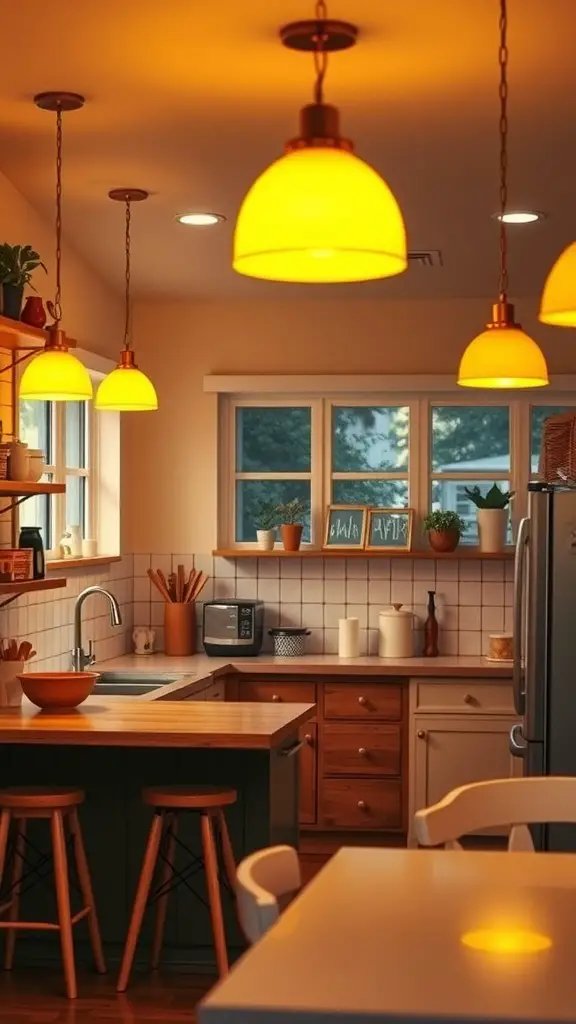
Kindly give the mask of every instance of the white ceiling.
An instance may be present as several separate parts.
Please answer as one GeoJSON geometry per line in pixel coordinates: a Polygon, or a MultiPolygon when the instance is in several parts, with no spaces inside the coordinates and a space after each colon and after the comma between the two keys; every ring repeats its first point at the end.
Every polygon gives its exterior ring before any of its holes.
{"type": "MultiPolygon", "coordinates": [[[[297,287],[252,281],[236,275],[230,267],[233,223],[243,195],[258,173],[282,152],[283,141],[295,134],[298,109],[311,99],[311,58],[285,50],[277,40],[277,28],[288,21],[312,16],[313,0],[80,0],[28,0],[23,4],[0,0],[4,26],[0,107],[0,168],[40,212],[52,217],[54,120],[31,103],[36,91],[65,88],[86,95],[85,109],[65,116],[65,233],[77,249],[116,288],[121,289],[123,269],[123,212],[106,197],[109,188],[127,186],[149,189],[152,198],[134,209],[134,280],[137,293],[148,296],[265,298],[276,295],[404,297],[489,296],[496,292],[497,228],[490,215],[498,206],[497,0],[331,0],[329,15],[357,22],[361,35],[357,48],[331,58],[326,98],[340,106],[344,133],[354,139],[357,153],[372,163],[391,185],[404,211],[411,249],[442,249],[443,269],[412,268],[399,278],[363,285],[297,287]],[[229,218],[224,226],[201,230],[179,226],[174,216],[195,209],[217,210],[229,218]]],[[[511,205],[547,211],[545,223],[511,231],[511,291],[518,295],[537,295],[548,267],[562,247],[576,236],[574,193],[576,150],[574,68],[576,0],[509,0],[510,33],[511,205]]]]}

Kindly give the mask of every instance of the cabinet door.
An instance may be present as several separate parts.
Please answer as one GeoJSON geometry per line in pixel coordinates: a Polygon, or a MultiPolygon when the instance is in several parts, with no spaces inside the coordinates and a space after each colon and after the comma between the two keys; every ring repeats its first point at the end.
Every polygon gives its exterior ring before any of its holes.
{"type": "Polygon", "coordinates": [[[300,737],[303,742],[303,746],[299,754],[300,760],[299,768],[300,772],[300,803],[299,818],[301,825],[316,824],[317,765],[317,725],[309,722],[301,728],[300,737]]]}
{"type": "Polygon", "coordinates": [[[411,817],[416,810],[434,804],[455,788],[475,782],[498,778],[509,778],[518,773],[517,760],[509,753],[509,732],[516,719],[511,716],[495,716],[483,719],[474,715],[467,718],[414,715],[412,725],[412,786],[411,817]]]}

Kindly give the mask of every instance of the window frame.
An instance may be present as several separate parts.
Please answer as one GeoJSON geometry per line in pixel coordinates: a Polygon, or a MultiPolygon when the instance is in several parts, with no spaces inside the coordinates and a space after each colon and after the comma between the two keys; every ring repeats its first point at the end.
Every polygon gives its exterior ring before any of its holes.
{"type": "MultiPolygon", "coordinates": [[[[332,479],[407,479],[409,488],[409,507],[414,509],[416,546],[412,550],[426,549],[421,524],[431,505],[433,480],[480,481],[509,480],[511,489],[515,492],[511,515],[513,538],[519,522],[527,513],[527,484],[534,476],[531,469],[531,442],[532,408],[542,406],[576,407],[576,392],[557,387],[523,392],[476,392],[468,394],[454,387],[434,388],[432,378],[427,391],[422,377],[402,377],[395,387],[376,390],[372,387],[357,391],[344,385],[338,393],[329,389],[328,377],[326,390],[319,391],[308,386],[306,377],[286,378],[295,388],[292,393],[271,390],[270,381],[280,382],[283,378],[265,378],[259,392],[257,378],[238,378],[253,385],[249,393],[234,392],[234,377],[205,379],[205,389],[219,393],[218,496],[218,548],[257,550],[254,542],[235,541],[235,495],[237,475],[235,471],[235,437],[236,409],[240,406],[306,406],[311,408],[312,441],[310,474],[294,474],[294,479],[311,477],[311,512],[312,540],[302,548],[321,548],[326,510],[331,501],[332,479]],[[510,470],[505,474],[477,471],[443,474],[432,471],[432,408],[438,405],[461,406],[465,407],[506,406],[509,410],[510,470]],[[334,406],[405,406],[409,408],[410,423],[408,472],[332,473],[332,410],[334,406]]],[[[291,474],[243,474],[249,478],[290,478],[291,474]]]]}

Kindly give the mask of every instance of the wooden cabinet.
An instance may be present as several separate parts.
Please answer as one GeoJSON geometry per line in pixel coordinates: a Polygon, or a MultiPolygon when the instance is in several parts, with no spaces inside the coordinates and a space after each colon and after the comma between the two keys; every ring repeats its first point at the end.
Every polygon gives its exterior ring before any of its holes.
{"type": "Polygon", "coordinates": [[[313,723],[308,723],[302,728],[300,737],[304,743],[300,753],[300,824],[305,825],[315,825],[317,818],[317,725],[313,723]]]}
{"type": "Polygon", "coordinates": [[[512,694],[510,683],[491,683],[481,684],[468,681],[461,683],[412,683],[410,725],[409,846],[415,843],[412,826],[414,814],[419,809],[434,804],[455,788],[475,782],[498,778],[506,778],[522,774],[522,762],[511,756],[509,749],[509,733],[517,718],[514,714],[502,712],[512,710],[512,694]],[[485,713],[490,708],[496,713],[485,713]]]}
{"type": "Polygon", "coordinates": [[[360,778],[323,778],[319,802],[319,824],[325,828],[352,829],[360,831],[377,829],[395,831],[401,827],[402,817],[402,786],[401,779],[370,779],[360,778]]]}
{"type": "Polygon", "coordinates": [[[322,774],[327,775],[401,776],[401,731],[399,725],[383,723],[358,724],[354,723],[331,723],[325,723],[322,748],[322,774]]]}
{"type": "Polygon", "coordinates": [[[402,691],[400,686],[385,682],[375,683],[366,683],[361,680],[352,684],[340,683],[325,683],[324,688],[324,715],[326,719],[351,719],[400,721],[402,714],[402,691]]]}

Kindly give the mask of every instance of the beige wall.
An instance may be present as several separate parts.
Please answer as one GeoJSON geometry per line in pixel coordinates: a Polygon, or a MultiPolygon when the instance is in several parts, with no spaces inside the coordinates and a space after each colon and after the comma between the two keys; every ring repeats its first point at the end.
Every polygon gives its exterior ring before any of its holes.
{"type": "MultiPolygon", "coordinates": [[[[180,303],[144,303],[136,306],[134,335],[139,364],[155,380],[161,409],[156,413],[124,418],[123,510],[126,536],[135,552],[208,552],[216,544],[216,463],[217,397],[202,392],[202,377],[209,373],[455,373],[462,349],[490,316],[490,300],[416,301],[334,301],[317,299],[300,301],[180,303]]],[[[547,329],[535,322],[535,311],[522,304],[523,326],[544,344],[551,372],[576,372],[576,349],[573,332],[547,329]]]]}
{"type": "MultiPolygon", "coordinates": [[[[109,291],[93,269],[88,267],[68,244],[64,244],[62,270],[63,325],[71,337],[75,338],[82,347],[104,355],[114,356],[121,346],[123,319],[121,300],[109,291]]],[[[31,244],[37,251],[50,272],[46,276],[41,269],[34,274],[34,285],[42,298],[53,298],[54,286],[54,226],[44,220],[0,172],[0,240],[15,244],[31,244]]]]}

